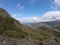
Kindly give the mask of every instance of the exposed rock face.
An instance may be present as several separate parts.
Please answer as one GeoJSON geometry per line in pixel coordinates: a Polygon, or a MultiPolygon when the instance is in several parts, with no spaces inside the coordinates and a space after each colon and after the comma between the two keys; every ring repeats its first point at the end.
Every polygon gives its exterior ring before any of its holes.
{"type": "Polygon", "coordinates": [[[36,45],[38,44],[34,43],[32,39],[18,39],[10,38],[2,36],[0,36],[0,45],[36,45]]]}
{"type": "Polygon", "coordinates": [[[44,45],[60,45],[60,41],[58,41],[54,40],[54,37],[52,37],[49,39],[44,41],[44,45]]]}
{"type": "Polygon", "coordinates": [[[41,41],[41,42],[37,40],[29,39],[24,38],[26,39],[18,39],[10,38],[3,36],[0,35],[0,45],[60,45],[60,41],[56,41],[51,38],[52,39],[48,39],[44,41],[41,41]]]}

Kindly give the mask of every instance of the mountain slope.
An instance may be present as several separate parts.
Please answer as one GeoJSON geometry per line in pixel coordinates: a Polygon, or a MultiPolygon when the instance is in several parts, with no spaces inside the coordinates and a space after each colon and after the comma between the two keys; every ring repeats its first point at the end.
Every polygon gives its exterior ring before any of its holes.
{"type": "Polygon", "coordinates": [[[16,20],[9,15],[4,9],[0,8],[0,34],[2,35],[6,35],[12,37],[19,38],[17,37],[22,38],[26,35],[25,32],[24,33],[22,29],[21,29],[23,25],[21,24],[16,20]]]}
{"type": "Polygon", "coordinates": [[[60,41],[56,39],[55,38],[54,34],[48,31],[43,30],[39,29],[33,29],[33,28],[26,25],[21,24],[20,22],[13,18],[8,14],[9,13],[4,10],[5,9],[0,8],[0,45],[52,45],[56,44],[56,45],[60,44],[60,41]],[[57,40],[57,41],[56,42],[56,40],[57,40]]]}
{"type": "Polygon", "coordinates": [[[60,30],[59,26],[60,28],[60,21],[51,21],[47,22],[39,22],[37,23],[25,24],[31,26],[34,28],[49,28],[47,27],[55,29],[60,30]]]}
{"type": "Polygon", "coordinates": [[[25,24],[32,27],[35,29],[47,31],[53,34],[54,35],[56,40],[60,40],[60,21],[52,21],[48,22],[41,22],[35,23],[25,24]]]}

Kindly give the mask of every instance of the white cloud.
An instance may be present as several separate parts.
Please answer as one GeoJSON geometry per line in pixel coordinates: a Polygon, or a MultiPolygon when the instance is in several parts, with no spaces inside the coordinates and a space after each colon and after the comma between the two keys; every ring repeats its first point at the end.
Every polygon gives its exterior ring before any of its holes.
{"type": "Polygon", "coordinates": [[[13,13],[13,17],[16,17],[18,15],[14,14],[13,13]]]}
{"type": "Polygon", "coordinates": [[[20,22],[22,22],[27,23],[38,22],[42,21],[40,17],[37,17],[33,16],[35,17],[24,18],[20,18],[20,22]]]}
{"type": "Polygon", "coordinates": [[[38,22],[42,22],[51,21],[60,20],[60,11],[51,11],[44,13],[42,17],[39,17],[35,16],[26,18],[24,17],[25,18],[21,17],[23,15],[19,14],[13,14],[13,17],[18,20],[22,23],[27,23],[38,22]]]}
{"type": "Polygon", "coordinates": [[[21,18],[19,19],[21,23],[22,22],[27,23],[38,22],[42,22],[51,21],[60,20],[60,11],[48,11],[50,12],[46,12],[45,15],[44,13],[42,17],[37,17],[37,16],[26,18],[21,18]]]}
{"type": "Polygon", "coordinates": [[[60,11],[50,11],[48,12],[47,12],[43,15],[44,21],[52,21],[60,19],[60,11]]]}
{"type": "Polygon", "coordinates": [[[54,0],[52,3],[52,4],[51,8],[55,10],[59,9],[60,5],[60,0],[54,0]]]}
{"type": "Polygon", "coordinates": [[[60,0],[54,0],[54,3],[58,5],[59,7],[60,5],[60,0]]]}
{"type": "Polygon", "coordinates": [[[14,14],[16,13],[12,14],[12,17],[20,21],[21,15],[22,14],[14,14]]]}
{"type": "Polygon", "coordinates": [[[24,5],[23,7],[22,5],[18,3],[17,6],[17,8],[21,10],[24,9],[24,5]]]}

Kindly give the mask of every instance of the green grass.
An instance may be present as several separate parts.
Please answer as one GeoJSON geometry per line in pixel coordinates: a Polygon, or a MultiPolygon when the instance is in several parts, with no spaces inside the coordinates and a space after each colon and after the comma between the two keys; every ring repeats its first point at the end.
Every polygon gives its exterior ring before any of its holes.
{"type": "Polygon", "coordinates": [[[25,25],[20,24],[18,21],[11,17],[8,16],[10,15],[6,12],[4,11],[6,10],[0,10],[1,11],[3,11],[1,13],[5,16],[7,17],[3,17],[1,14],[0,19],[0,35],[3,34],[4,36],[4,34],[9,37],[17,38],[21,38],[19,39],[24,38],[29,38],[36,39],[41,41],[46,39],[50,37],[52,35],[48,32],[43,30],[38,30],[37,28],[37,30],[32,28],[25,25]]]}
{"type": "Polygon", "coordinates": [[[24,38],[29,35],[25,32],[21,31],[20,31],[8,30],[5,31],[5,32],[8,37],[19,38],[24,38]]]}

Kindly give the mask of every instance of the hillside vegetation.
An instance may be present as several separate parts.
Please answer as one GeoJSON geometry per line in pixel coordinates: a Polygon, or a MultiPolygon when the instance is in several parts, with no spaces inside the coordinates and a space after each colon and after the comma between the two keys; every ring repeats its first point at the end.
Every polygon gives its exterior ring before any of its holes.
{"type": "MultiPolygon", "coordinates": [[[[58,43],[59,42],[60,37],[56,37],[55,33],[53,33],[54,31],[51,32],[47,30],[42,30],[42,29],[33,29],[33,27],[30,27],[26,25],[21,24],[20,22],[10,16],[7,11],[5,11],[4,9],[0,8],[0,43],[1,45],[54,45],[55,43],[57,43],[57,45],[60,44],[58,43]],[[52,39],[52,42],[51,42],[52,39]],[[55,37],[56,37],[56,38],[55,37]],[[3,40],[4,39],[4,40],[3,40]]],[[[60,34],[60,33],[57,34],[57,32],[55,31],[57,35],[60,34]]],[[[52,30],[50,29],[50,30],[52,30]]],[[[60,36],[60,35],[59,35],[60,36]]]]}

